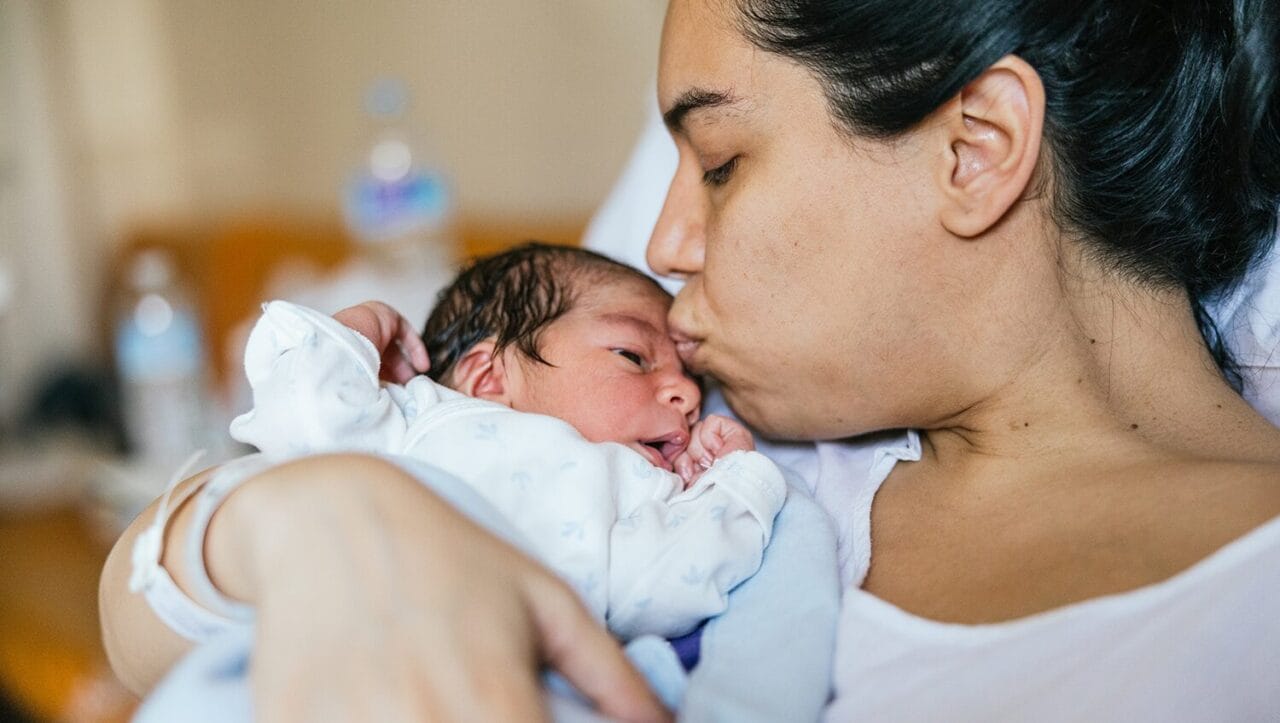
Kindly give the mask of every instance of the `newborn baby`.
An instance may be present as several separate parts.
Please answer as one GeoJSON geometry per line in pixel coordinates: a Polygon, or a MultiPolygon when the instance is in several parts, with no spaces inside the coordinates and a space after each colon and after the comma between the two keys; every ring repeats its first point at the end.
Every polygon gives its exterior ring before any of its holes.
{"type": "Polygon", "coordinates": [[[395,340],[406,322],[385,306],[371,302],[330,317],[286,302],[271,302],[251,334],[245,355],[255,408],[232,422],[232,436],[276,457],[351,449],[412,456],[463,479],[505,515],[522,538],[514,542],[573,584],[591,610],[623,641],[646,633],[675,638],[725,609],[727,592],[756,571],[787,489],[777,468],[754,448],[750,433],[730,419],[713,416],[699,422],[700,389],[684,370],[665,324],[671,297],[649,278],[628,267],[581,249],[532,244],[475,263],[443,292],[422,333],[430,358],[430,376],[415,376],[404,385],[378,382],[401,363],[395,340]]]}

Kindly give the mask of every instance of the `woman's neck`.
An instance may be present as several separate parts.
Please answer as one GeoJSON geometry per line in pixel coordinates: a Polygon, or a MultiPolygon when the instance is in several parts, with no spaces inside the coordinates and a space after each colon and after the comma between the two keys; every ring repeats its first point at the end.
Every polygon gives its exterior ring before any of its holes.
{"type": "Polygon", "coordinates": [[[1077,459],[1102,456],[1128,460],[1136,457],[1217,458],[1277,461],[1280,457],[1280,432],[1252,410],[1227,384],[1204,345],[1184,291],[1141,289],[1116,275],[1092,269],[1087,259],[1059,259],[1037,285],[1033,277],[1018,280],[1026,293],[1039,294],[1040,304],[1027,312],[1034,320],[1032,340],[1016,348],[1015,362],[998,384],[957,414],[934,425],[925,433],[931,456],[950,466],[980,461],[983,466],[1009,460],[1023,466],[1037,459],[1051,465],[1077,459]],[[1056,292],[1045,298],[1046,288],[1056,292]]]}

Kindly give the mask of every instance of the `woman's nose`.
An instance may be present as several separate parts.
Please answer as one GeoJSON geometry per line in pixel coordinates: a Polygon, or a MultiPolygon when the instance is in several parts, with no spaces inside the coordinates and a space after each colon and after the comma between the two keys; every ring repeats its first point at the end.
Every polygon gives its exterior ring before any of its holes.
{"type": "Polygon", "coordinates": [[[706,199],[696,160],[683,152],[647,248],[646,259],[651,268],[660,275],[675,278],[684,278],[699,273],[703,267],[705,245],[706,199]]]}
{"type": "Polygon", "coordinates": [[[701,399],[701,393],[697,383],[692,379],[681,373],[662,386],[659,392],[659,400],[662,404],[674,406],[691,424],[696,421],[701,399]]]}

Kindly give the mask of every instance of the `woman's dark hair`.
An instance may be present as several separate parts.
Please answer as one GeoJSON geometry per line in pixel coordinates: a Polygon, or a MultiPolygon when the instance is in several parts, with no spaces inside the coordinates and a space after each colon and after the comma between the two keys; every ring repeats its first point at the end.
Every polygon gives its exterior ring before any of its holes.
{"type": "Polygon", "coordinates": [[[496,353],[512,345],[526,357],[540,363],[549,364],[539,353],[539,338],[542,331],[573,308],[581,292],[589,285],[624,279],[634,279],[651,286],[656,294],[669,298],[668,294],[653,280],[631,267],[585,249],[534,242],[528,242],[510,250],[475,260],[441,293],[426,322],[422,337],[430,356],[429,378],[444,381],[465,353],[482,340],[494,338],[496,353]]]}
{"type": "Polygon", "coordinates": [[[1276,98],[1280,64],[1280,0],[1075,0],[738,0],[745,37],[760,48],[793,59],[808,68],[822,83],[834,116],[848,133],[889,139],[914,127],[1004,55],[1018,55],[1038,72],[1046,93],[1045,139],[1053,171],[1052,210],[1060,227],[1082,240],[1091,255],[1137,282],[1164,288],[1185,287],[1205,341],[1228,381],[1239,390],[1239,371],[1203,303],[1230,289],[1273,243],[1280,192],[1280,101],[1276,98]]]}

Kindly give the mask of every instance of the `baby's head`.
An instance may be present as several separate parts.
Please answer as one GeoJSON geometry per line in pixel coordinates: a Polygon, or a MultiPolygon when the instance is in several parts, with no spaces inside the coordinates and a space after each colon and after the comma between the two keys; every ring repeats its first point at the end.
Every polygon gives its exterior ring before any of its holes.
{"type": "Polygon", "coordinates": [[[423,338],[431,357],[431,378],[468,395],[502,403],[517,410],[555,416],[573,425],[588,441],[617,441],[641,452],[656,465],[671,469],[671,462],[689,443],[689,429],[699,416],[700,392],[696,382],[686,373],[668,332],[666,317],[672,299],[657,283],[634,269],[584,249],[533,243],[479,260],[462,272],[441,294],[426,323],[423,338]]]}

